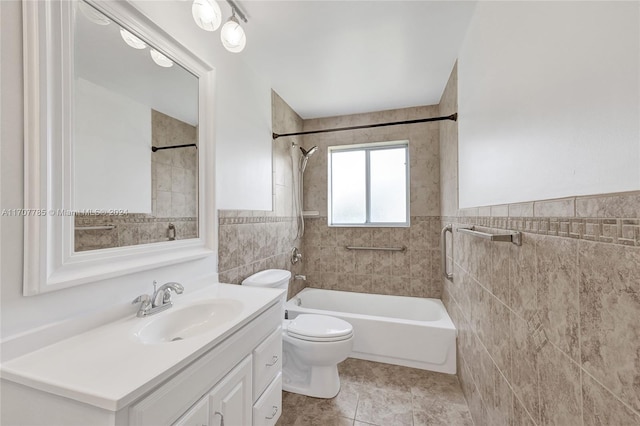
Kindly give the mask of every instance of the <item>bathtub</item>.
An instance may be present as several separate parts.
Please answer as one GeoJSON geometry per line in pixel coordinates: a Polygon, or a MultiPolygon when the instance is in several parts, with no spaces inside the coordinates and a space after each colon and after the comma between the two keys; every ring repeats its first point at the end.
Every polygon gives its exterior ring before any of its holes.
{"type": "Polygon", "coordinates": [[[310,288],[306,288],[287,302],[285,307],[291,320],[303,313],[328,315],[340,318],[351,323],[354,329],[354,344],[350,357],[452,374],[456,373],[456,329],[441,301],[436,299],[358,293],[310,288]]]}

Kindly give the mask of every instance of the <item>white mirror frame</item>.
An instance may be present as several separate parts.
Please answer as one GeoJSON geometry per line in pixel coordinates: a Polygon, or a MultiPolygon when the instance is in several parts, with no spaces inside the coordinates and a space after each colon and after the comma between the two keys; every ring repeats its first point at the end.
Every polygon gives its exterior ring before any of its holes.
{"type": "Polygon", "coordinates": [[[24,270],[23,295],[29,296],[210,256],[217,251],[217,230],[215,224],[215,212],[214,131],[213,127],[215,70],[166,33],[132,5],[124,1],[88,1],[94,6],[143,39],[152,41],[156,47],[199,79],[199,117],[198,238],[74,253],[74,217],[55,215],[50,212],[71,211],[73,205],[73,137],[72,133],[73,113],[70,92],[73,75],[73,2],[63,1],[23,1],[24,42],[25,174],[24,270]]]}

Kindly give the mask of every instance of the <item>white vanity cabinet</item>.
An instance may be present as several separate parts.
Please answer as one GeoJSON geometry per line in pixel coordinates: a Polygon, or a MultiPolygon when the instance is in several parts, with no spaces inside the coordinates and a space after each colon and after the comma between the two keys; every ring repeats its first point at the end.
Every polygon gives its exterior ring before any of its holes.
{"type": "Polygon", "coordinates": [[[195,426],[250,425],[252,415],[251,356],[248,356],[237,366],[204,397],[173,425],[175,426],[195,426]]]}
{"type": "MultiPolygon", "coordinates": [[[[110,383],[94,387],[101,392],[83,394],[63,388],[49,389],[45,382],[19,380],[8,374],[42,359],[51,359],[51,354],[79,350],[69,342],[66,347],[45,348],[45,352],[34,355],[3,371],[2,388],[2,425],[39,425],[62,424],[66,425],[143,426],[171,425],[190,426],[233,426],[274,425],[281,413],[281,375],[282,359],[281,316],[282,308],[280,299],[270,298],[269,307],[221,335],[209,344],[197,350],[181,362],[164,369],[162,374],[123,387],[116,385],[125,375],[119,371],[110,383]],[[109,386],[116,386],[123,391],[109,393],[109,400],[98,393],[108,394],[109,386]]],[[[112,353],[110,357],[105,356],[96,370],[109,367],[114,373],[128,361],[124,354],[112,353]],[[112,365],[106,365],[112,357],[112,365]]],[[[156,349],[163,351],[169,350],[166,345],[181,345],[181,341],[156,344],[156,349]]],[[[149,355],[144,362],[152,363],[160,361],[149,355]]],[[[126,368],[141,368],[140,360],[126,368]]],[[[143,352],[153,354],[152,347],[144,347],[143,352]]]]}
{"type": "Polygon", "coordinates": [[[282,401],[282,329],[279,327],[259,345],[253,350],[253,398],[255,402],[253,408],[253,426],[273,426],[281,415],[282,401]]]}

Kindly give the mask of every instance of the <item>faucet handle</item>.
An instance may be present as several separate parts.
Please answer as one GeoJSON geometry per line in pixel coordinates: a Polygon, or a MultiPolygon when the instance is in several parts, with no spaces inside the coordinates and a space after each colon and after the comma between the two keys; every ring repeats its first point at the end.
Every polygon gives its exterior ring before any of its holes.
{"type": "Polygon", "coordinates": [[[135,298],[132,302],[132,304],[141,303],[137,313],[137,317],[141,318],[147,315],[149,310],[151,306],[151,298],[148,294],[144,294],[135,298]]]}
{"type": "Polygon", "coordinates": [[[142,302],[143,304],[148,303],[149,303],[151,299],[149,295],[145,294],[144,294],[135,298],[132,302],[132,304],[140,303],[142,302]]]}
{"type": "Polygon", "coordinates": [[[157,280],[153,280],[153,294],[156,294],[157,290],[157,280]]]}

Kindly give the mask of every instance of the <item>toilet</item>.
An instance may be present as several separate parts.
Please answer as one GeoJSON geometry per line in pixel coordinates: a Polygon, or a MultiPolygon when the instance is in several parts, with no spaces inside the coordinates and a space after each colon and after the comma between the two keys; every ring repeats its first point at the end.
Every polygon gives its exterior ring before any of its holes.
{"type": "MultiPolygon", "coordinates": [[[[332,398],[338,394],[340,387],[340,383],[337,364],[345,360],[351,352],[353,344],[353,328],[351,324],[338,318],[324,315],[301,314],[293,319],[283,319],[282,329],[283,345],[283,389],[286,391],[319,398],[332,398]]],[[[242,285],[250,286],[280,288],[287,290],[291,276],[290,270],[269,269],[256,273],[243,281],[242,285]]]]}

